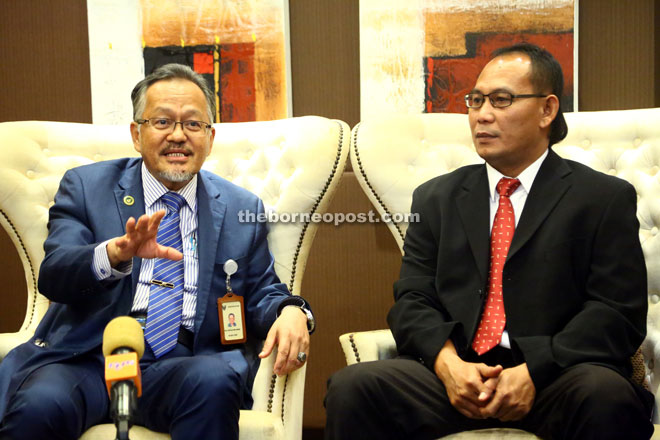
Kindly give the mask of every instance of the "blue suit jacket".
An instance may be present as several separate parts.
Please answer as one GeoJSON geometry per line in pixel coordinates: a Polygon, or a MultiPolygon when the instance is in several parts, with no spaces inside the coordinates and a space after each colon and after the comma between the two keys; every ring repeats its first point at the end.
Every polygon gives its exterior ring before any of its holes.
{"type": "MultiPolygon", "coordinates": [[[[140,159],[130,158],[97,163],[72,169],[64,175],[50,212],[48,237],[44,244],[45,254],[39,274],[39,289],[52,303],[31,340],[11,351],[0,365],[0,420],[4,413],[7,401],[31,371],[45,364],[66,360],[83,353],[100,353],[103,331],[110,319],[130,313],[142,260],[134,257],[132,275],[115,281],[97,281],[91,267],[94,250],[99,243],[124,234],[126,222],[130,216],[136,218],[145,213],[140,159]],[[124,202],[126,195],[135,199],[131,205],[124,202]]],[[[280,303],[291,295],[275,273],[267,242],[267,226],[262,223],[239,223],[239,211],[263,212],[263,204],[257,196],[211,173],[200,171],[198,179],[197,197],[198,211],[198,247],[199,269],[197,305],[194,326],[194,355],[222,355],[242,378],[245,385],[245,407],[251,406],[250,389],[260,361],[257,356],[261,343],[275,319],[280,303]],[[235,293],[244,296],[248,341],[245,345],[221,345],[216,299],[226,294],[224,263],[230,258],[238,262],[238,272],[232,276],[232,287],[235,293]]]]}

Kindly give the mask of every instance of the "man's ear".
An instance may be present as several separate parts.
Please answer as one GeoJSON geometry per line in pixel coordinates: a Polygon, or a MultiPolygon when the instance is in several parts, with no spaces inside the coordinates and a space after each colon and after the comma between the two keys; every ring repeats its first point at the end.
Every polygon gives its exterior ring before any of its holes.
{"type": "Polygon", "coordinates": [[[140,139],[139,140],[140,134],[140,128],[138,123],[134,121],[130,123],[130,130],[134,148],[137,152],[141,152],[140,139]]]}
{"type": "Polygon", "coordinates": [[[544,104],[542,108],[542,113],[540,123],[540,127],[543,128],[549,127],[556,117],[559,109],[559,100],[557,96],[553,94],[546,96],[544,104]]]}
{"type": "Polygon", "coordinates": [[[212,150],[215,134],[215,127],[212,127],[210,131],[209,147],[209,151],[207,157],[209,156],[212,150]]]}

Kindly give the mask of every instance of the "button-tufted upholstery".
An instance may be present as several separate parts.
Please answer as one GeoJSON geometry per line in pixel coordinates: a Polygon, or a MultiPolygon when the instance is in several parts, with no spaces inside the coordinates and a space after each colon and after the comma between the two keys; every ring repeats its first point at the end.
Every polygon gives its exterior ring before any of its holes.
{"type": "MultiPolygon", "coordinates": [[[[0,149],[3,159],[0,163],[0,221],[16,247],[24,267],[28,290],[26,317],[18,333],[0,334],[0,360],[15,346],[29,339],[48,307],[48,300],[38,293],[36,285],[40,263],[44,256],[43,243],[47,234],[48,212],[63,173],[72,167],[97,161],[138,155],[133,148],[128,126],[106,126],[67,123],[30,121],[0,123],[0,149]]],[[[267,208],[279,213],[324,213],[336,189],[348,155],[349,128],[344,122],[311,116],[277,121],[217,124],[213,150],[203,167],[255,193],[262,198],[267,208]]],[[[272,374],[274,356],[262,361],[253,388],[254,407],[252,411],[240,411],[240,439],[300,439],[302,434],[302,416],[305,367],[281,378],[272,374]]],[[[268,238],[277,274],[294,294],[299,294],[307,258],[318,224],[298,222],[294,223],[271,223],[268,238]]],[[[114,425],[99,425],[91,429],[82,437],[86,440],[114,438],[114,425]]],[[[170,439],[168,435],[155,433],[136,426],[131,432],[131,439],[170,439]]]]}
{"type": "MultiPolygon", "coordinates": [[[[648,270],[649,292],[648,335],[642,346],[646,367],[646,380],[658,402],[660,382],[660,239],[658,232],[660,224],[660,108],[638,110],[570,113],[566,115],[569,131],[566,139],[553,147],[560,156],[583,163],[595,169],[627,180],[634,185],[638,194],[638,216],[640,223],[640,236],[648,270]]],[[[466,114],[423,114],[419,115],[393,115],[363,122],[354,128],[352,135],[351,158],[359,183],[380,214],[396,215],[409,213],[413,189],[425,181],[465,165],[483,162],[474,150],[466,114]]],[[[391,357],[397,352],[389,329],[341,335],[340,341],[348,363],[352,363],[391,357]]],[[[500,429],[486,432],[457,434],[445,438],[449,439],[487,439],[514,438],[500,429]]],[[[401,250],[407,226],[404,220],[387,224],[401,250]]],[[[525,435],[518,431],[522,438],[536,438],[530,434],[525,435]]],[[[644,370],[640,369],[639,379],[644,379],[644,370]]]]}

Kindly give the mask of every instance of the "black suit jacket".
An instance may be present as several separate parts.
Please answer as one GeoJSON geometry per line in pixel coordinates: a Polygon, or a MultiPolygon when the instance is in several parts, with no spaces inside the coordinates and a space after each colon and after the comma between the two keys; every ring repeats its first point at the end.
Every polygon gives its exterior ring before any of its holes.
{"type": "MultiPolygon", "coordinates": [[[[630,358],[642,342],[646,331],[647,291],[646,269],[639,240],[639,225],[636,215],[636,192],[628,182],[593,170],[575,162],[562,159],[551,150],[541,166],[533,184],[520,217],[503,271],[503,294],[509,334],[514,356],[519,363],[526,362],[537,390],[544,387],[564,369],[578,363],[589,362],[608,366],[626,375],[630,374],[630,358]]],[[[405,240],[400,278],[394,285],[395,303],[387,317],[400,353],[420,358],[431,370],[440,348],[451,337],[460,355],[465,357],[477,328],[485,300],[489,263],[489,209],[487,172],[484,164],[464,167],[426,182],[414,191],[411,212],[419,214],[419,222],[410,224],[405,240]]]]}

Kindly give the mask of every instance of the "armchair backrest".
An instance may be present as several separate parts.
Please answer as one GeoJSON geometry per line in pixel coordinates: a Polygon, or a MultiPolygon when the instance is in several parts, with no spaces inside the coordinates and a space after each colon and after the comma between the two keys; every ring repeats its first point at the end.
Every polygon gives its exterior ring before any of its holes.
{"type": "MultiPolygon", "coordinates": [[[[73,167],[98,161],[138,155],[133,147],[128,126],[105,126],[69,123],[27,121],[0,123],[1,149],[3,159],[0,163],[0,221],[18,250],[23,266],[28,289],[27,312],[20,332],[25,335],[31,335],[48,306],[48,300],[38,292],[37,283],[40,264],[44,256],[43,243],[47,235],[48,212],[64,172],[73,167]]],[[[217,124],[214,147],[203,167],[253,192],[262,198],[266,207],[278,213],[324,213],[338,184],[347,159],[349,127],[342,121],[310,116],[275,121],[217,124]]],[[[278,275],[294,294],[299,294],[307,258],[318,224],[308,221],[271,223],[268,239],[278,275]]],[[[287,393],[287,377],[278,378],[272,374],[272,359],[266,359],[259,370],[253,390],[254,409],[271,412],[285,418],[284,409],[298,413],[295,427],[285,425],[285,429],[299,430],[302,419],[302,387],[287,393]]],[[[304,368],[293,373],[304,378],[304,368]]],[[[0,344],[0,359],[6,354],[0,344]]]]}
{"type": "MultiPolygon", "coordinates": [[[[648,335],[642,347],[652,389],[657,394],[660,383],[660,347],[660,237],[658,233],[660,225],[660,119],[660,108],[621,111],[569,113],[565,115],[569,129],[567,138],[553,148],[560,156],[583,163],[595,169],[627,180],[634,185],[638,195],[637,213],[640,223],[640,235],[649,277],[648,292],[649,298],[648,335]]],[[[388,226],[401,250],[408,224],[404,221],[397,221],[397,214],[409,214],[413,189],[427,180],[465,165],[483,162],[476,153],[473,146],[467,118],[465,114],[421,114],[417,115],[394,115],[361,122],[352,131],[351,161],[359,183],[381,216],[388,215],[394,219],[388,226]]]]}
{"type": "Polygon", "coordinates": [[[422,183],[434,177],[451,171],[465,165],[483,162],[474,150],[466,115],[458,114],[401,114],[364,121],[355,126],[352,131],[351,162],[359,183],[383,219],[389,216],[393,221],[386,223],[401,250],[408,224],[406,221],[398,221],[397,216],[410,213],[413,190],[422,183]]]}

